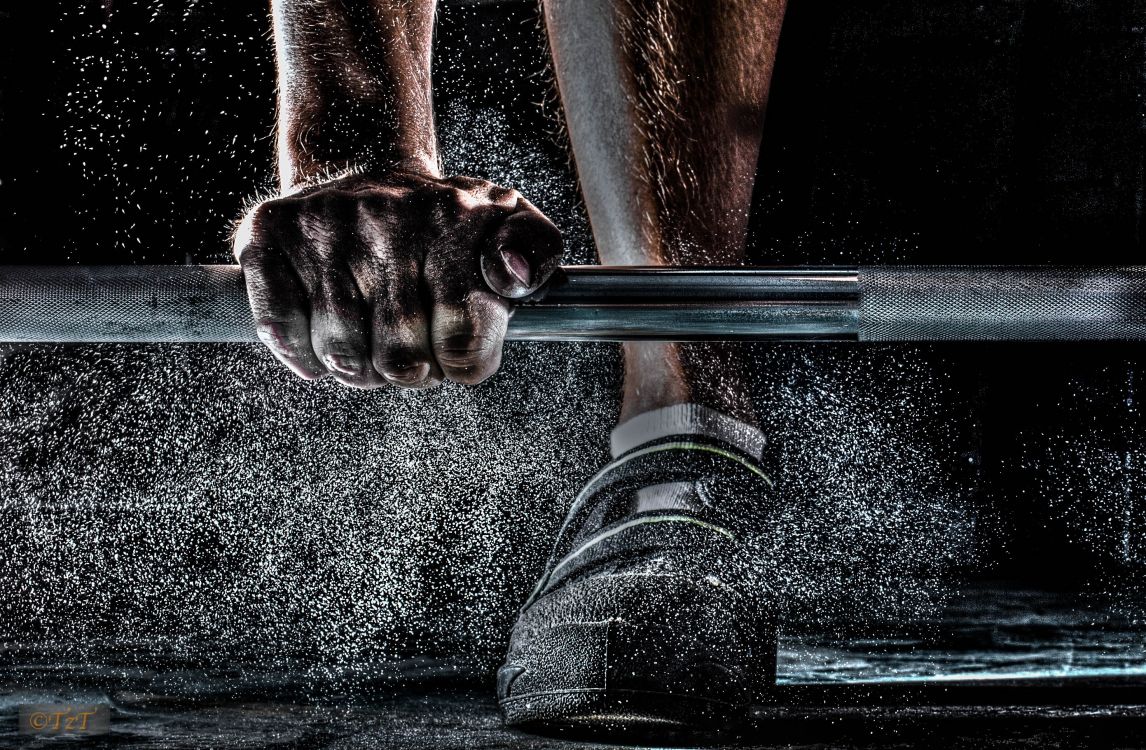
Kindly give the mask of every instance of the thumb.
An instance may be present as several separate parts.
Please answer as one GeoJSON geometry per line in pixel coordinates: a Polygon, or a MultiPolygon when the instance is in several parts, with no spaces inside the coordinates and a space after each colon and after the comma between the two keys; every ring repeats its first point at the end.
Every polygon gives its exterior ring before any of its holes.
{"type": "Polygon", "coordinates": [[[537,209],[523,199],[519,199],[518,210],[505,219],[495,231],[484,249],[481,259],[481,270],[486,283],[497,294],[510,298],[519,298],[529,295],[543,285],[560,263],[563,252],[562,236],[555,225],[537,209]]]}

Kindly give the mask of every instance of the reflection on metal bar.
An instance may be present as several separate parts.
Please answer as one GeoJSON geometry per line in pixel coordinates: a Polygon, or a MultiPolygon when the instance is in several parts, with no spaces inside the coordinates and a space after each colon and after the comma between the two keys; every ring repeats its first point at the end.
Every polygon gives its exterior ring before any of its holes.
{"type": "MultiPolygon", "coordinates": [[[[514,304],[508,337],[525,340],[819,340],[900,341],[1146,340],[1146,266],[1066,267],[940,266],[874,266],[868,267],[702,268],[564,267],[544,291],[514,304]]],[[[0,342],[232,342],[256,340],[241,273],[236,266],[100,266],[74,267],[0,266],[0,342]]]]}

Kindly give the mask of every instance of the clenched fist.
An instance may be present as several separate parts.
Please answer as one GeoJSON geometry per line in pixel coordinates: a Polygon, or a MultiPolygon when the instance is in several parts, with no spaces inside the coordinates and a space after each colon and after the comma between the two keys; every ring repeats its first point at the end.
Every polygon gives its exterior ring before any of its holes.
{"type": "Polygon", "coordinates": [[[393,172],[378,176],[351,175],[261,203],[246,215],[235,235],[234,252],[243,270],[259,336],[277,357],[302,378],[315,379],[329,374],[343,384],[367,389],[388,383],[422,389],[446,379],[469,384],[481,382],[498,369],[509,312],[509,299],[527,295],[542,285],[559,263],[562,251],[560,232],[541,212],[515,191],[481,180],[462,177],[441,178],[406,172],[393,172]]]}

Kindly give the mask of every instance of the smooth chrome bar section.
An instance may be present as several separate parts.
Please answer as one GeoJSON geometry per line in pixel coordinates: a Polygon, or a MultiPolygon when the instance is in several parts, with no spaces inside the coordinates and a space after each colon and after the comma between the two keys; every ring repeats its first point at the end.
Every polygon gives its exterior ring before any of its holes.
{"type": "Polygon", "coordinates": [[[560,341],[593,340],[604,341],[651,340],[678,341],[730,340],[858,340],[859,312],[855,304],[827,302],[740,302],[732,304],[683,302],[672,304],[625,304],[529,305],[517,307],[510,322],[508,338],[517,340],[560,341]]]}
{"type": "Polygon", "coordinates": [[[801,268],[728,268],[598,267],[588,266],[561,268],[544,291],[517,305],[509,325],[508,338],[526,340],[736,340],[751,339],[804,340],[809,339],[856,340],[859,329],[858,269],[841,267],[801,268]]]}
{"type": "Polygon", "coordinates": [[[828,266],[816,267],[694,268],[568,266],[557,272],[544,290],[533,298],[550,303],[575,303],[579,301],[644,302],[669,303],[683,300],[704,301],[740,301],[755,302],[792,299],[820,299],[841,302],[858,301],[858,268],[828,266]]]}
{"type": "MultiPolygon", "coordinates": [[[[891,266],[877,267],[710,268],[700,269],[565,267],[545,291],[516,304],[507,335],[525,340],[851,340],[874,341],[995,340],[1146,340],[1146,266],[1090,267],[891,266]]],[[[100,343],[229,342],[256,340],[241,273],[236,266],[116,266],[68,267],[0,266],[0,342],[100,343]]]]}

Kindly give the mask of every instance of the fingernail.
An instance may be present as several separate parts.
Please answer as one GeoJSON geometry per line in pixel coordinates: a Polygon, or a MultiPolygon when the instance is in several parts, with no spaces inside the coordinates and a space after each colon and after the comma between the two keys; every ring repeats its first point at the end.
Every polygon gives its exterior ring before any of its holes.
{"type": "Polygon", "coordinates": [[[401,384],[407,384],[420,382],[426,378],[429,374],[429,364],[425,363],[401,368],[393,368],[388,372],[384,373],[384,377],[389,380],[401,384]]]}
{"type": "Polygon", "coordinates": [[[327,365],[345,374],[355,375],[359,373],[361,369],[357,360],[349,355],[335,354],[328,354],[325,358],[327,365]]]}
{"type": "Polygon", "coordinates": [[[510,273],[522,286],[527,288],[530,286],[531,274],[531,270],[528,261],[520,254],[508,249],[502,248],[500,252],[503,262],[510,273]]]}

